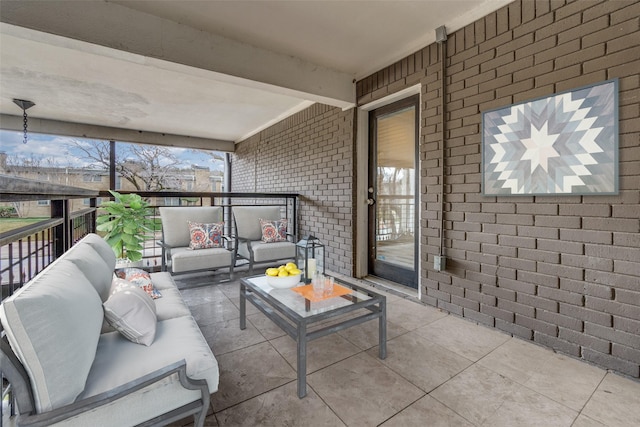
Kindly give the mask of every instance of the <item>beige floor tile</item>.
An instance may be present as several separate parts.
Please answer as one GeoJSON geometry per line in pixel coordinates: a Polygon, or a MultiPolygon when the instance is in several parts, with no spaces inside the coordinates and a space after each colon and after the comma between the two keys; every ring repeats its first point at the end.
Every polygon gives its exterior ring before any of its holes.
{"type": "Polygon", "coordinates": [[[591,398],[587,403],[582,413],[590,418],[610,427],[619,426],[640,426],[640,382],[624,378],[616,374],[608,373],[591,398]]]}
{"type": "Polygon", "coordinates": [[[572,427],[606,427],[605,425],[586,416],[582,414],[580,414],[576,419],[572,425],[572,427]]]}
{"type": "MultiPolygon", "coordinates": [[[[472,362],[434,343],[419,335],[414,331],[390,340],[387,346],[387,357],[381,362],[427,393],[442,384],[462,371],[472,364],[472,362]]],[[[377,357],[378,348],[374,347],[366,352],[373,357],[377,357]]]]}
{"type": "Polygon", "coordinates": [[[220,370],[220,379],[218,391],[212,395],[211,404],[215,412],[217,412],[276,388],[280,386],[295,380],[296,376],[294,370],[267,341],[241,350],[217,356],[218,363],[220,370]]]}
{"type": "Polygon", "coordinates": [[[508,378],[521,384],[525,384],[530,378],[538,373],[553,353],[553,351],[517,338],[511,338],[477,363],[480,365],[486,367],[508,378]]]}
{"type": "Polygon", "coordinates": [[[474,323],[468,320],[451,315],[447,315],[425,326],[418,328],[417,332],[424,337],[440,345],[445,348],[473,361],[477,361],[510,339],[512,338],[505,334],[474,323]]]}
{"type": "Polygon", "coordinates": [[[493,427],[529,427],[549,426],[560,427],[570,427],[579,413],[536,392],[525,387],[518,387],[513,393],[506,395],[502,405],[490,416],[483,422],[482,426],[493,427]]]}
{"type": "Polygon", "coordinates": [[[253,324],[264,337],[268,340],[274,339],[286,335],[286,333],[277,325],[273,321],[268,318],[262,313],[258,312],[247,316],[247,320],[253,324]]]}
{"type": "Polygon", "coordinates": [[[240,288],[240,284],[239,279],[229,283],[221,284],[219,285],[219,289],[226,295],[230,298],[239,298],[240,288]]]}
{"type": "Polygon", "coordinates": [[[245,330],[241,330],[239,324],[239,318],[225,321],[209,324],[211,325],[201,326],[201,330],[207,342],[216,356],[245,348],[265,341],[263,335],[248,321],[245,330]]]}
{"type": "Polygon", "coordinates": [[[397,414],[380,426],[385,427],[423,427],[427,426],[432,427],[474,427],[472,424],[433,398],[427,395],[397,414]]]}
{"type": "Polygon", "coordinates": [[[387,304],[387,320],[400,325],[407,330],[412,330],[424,326],[448,315],[445,313],[435,308],[426,306],[420,303],[404,299],[398,299],[387,304]]]}
{"type": "Polygon", "coordinates": [[[190,306],[189,308],[198,325],[205,326],[210,324],[239,318],[239,310],[233,304],[229,303],[228,299],[215,301],[190,306]]]}
{"type": "MultiPolygon", "coordinates": [[[[247,301],[246,302],[246,314],[247,316],[259,313],[261,313],[260,310],[255,307],[251,302],[247,301]]],[[[229,295],[229,299],[235,308],[236,307],[239,311],[240,303],[240,299],[239,295],[237,295],[232,297],[230,296],[229,295]]]]}
{"type": "Polygon", "coordinates": [[[330,426],[341,426],[345,425],[335,414],[318,396],[312,389],[308,388],[307,395],[302,399],[298,399],[296,382],[292,382],[220,412],[216,414],[220,426],[307,426],[311,427],[330,426]]]}
{"type": "MultiPolygon", "coordinates": [[[[307,343],[307,374],[311,373],[351,356],[361,351],[361,350],[342,337],[336,334],[332,334],[307,343]]],[[[274,347],[290,364],[297,372],[297,343],[287,335],[270,341],[274,347]]]]}
{"type": "Polygon", "coordinates": [[[577,411],[581,410],[605,375],[605,371],[564,355],[557,354],[550,350],[519,339],[513,338],[480,361],[479,364],[495,371],[529,388],[577,411]]]}
{"type": "Polygon", "coordinates": [[[477,364],[468,368],[430,393],[430,395],[475,425],[480,425],[500,408],[508,396],[516,392],[522,386],[509,379],[477,364]]]}
{"type": "Polygon", "coordinates": [[[577,411],[582,409],[606,374],[605,370],[587,364],[564,355],[552,353],[540,371],[534,373],[525,384],[527,387],[577,411]]]}
{"type": "MultiPolygon", "coordinates": [[[[379,344],[379,323],[376,319],[338,332],[338,334],[345,338],[349,341],[363,350],[366,350],[379,344]]],[[[387,341],[408,332],[408,331],[396,323],[387,321],[387,341]]]]}
{"type": "Polygon", "coordinates": [[[308,384],[333,410],[348,426],[374,426],[380,424],[424,395],[422,391],[385,366],[376,358],[370,357],[363,352],[309,375],[308,384]]]}
{"type": "Polygon", "coordinates": [[[187,305],[191,306],[218,301],[227,301],[227,296],[215,285],[209,285],[211,286],[206,286],[194,288],[184,289],[180,291],[187,305]]]}

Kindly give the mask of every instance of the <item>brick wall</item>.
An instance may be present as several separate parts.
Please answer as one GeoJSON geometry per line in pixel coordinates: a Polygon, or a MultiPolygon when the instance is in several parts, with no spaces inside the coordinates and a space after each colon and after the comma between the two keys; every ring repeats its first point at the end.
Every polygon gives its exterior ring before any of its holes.
{"type": "Polygon", "coordinates": [[[422,250],[427,256],[420,269],[424,302],[571,355],[632,376],[640,375],[640,2],[628,0],[517,1],[449,35],[446,45],[446,113],[444,151],[444,177],[441,172],[442,151],[440,94],[441,86],[440,46],[434,44],[358,82],[357,95],[361,105],[420,82],[422,86],[421,173],[421,223],[423,235],[422,250]],[[481,193],[481,112],[617,77],[619,81],[619,147],[620,195],[614,196],[485,197],[481,193]],[[439,251],[441,218],[440,203],[442,179],[444,183],[444,230],[447,271],[432,271],[433,255],[439,251]]]}
{"type": "Polygon", "coordinates": [[[352,188],[354,183],[353,126],[354,110],[347,111],[320,104],[316,104],[238,144],[232,159],[232,191],[283,192],[300,194],[299,219],[299,232],[301,236],[311,234],[319,238],[326,246],[327,269],[350,276],[353,272],[353,205],[352,188]]]}

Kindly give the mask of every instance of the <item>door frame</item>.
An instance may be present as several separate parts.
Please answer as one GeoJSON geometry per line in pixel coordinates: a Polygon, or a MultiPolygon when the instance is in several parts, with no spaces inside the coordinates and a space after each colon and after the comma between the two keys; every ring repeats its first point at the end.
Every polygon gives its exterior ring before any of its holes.
{"type": "MultiPolygon", "coordinates": [[[[418,84],[357,108],[356,149],[356,195],[355,205],[356,209],[354,274],[358,279],[368,276],[368,206],[367,201],[368,195],[369,159],[369,111],[379,108],[416,94],[421,95],[421,84],[418,84]]],[[[422,267],[421,262],[421,245],[418,244],[418,281],[420,281],[422,267]]],[[[418,226],[417,235],[418,242],[422,239],[422,229],[418,226]]],[[[421,121],[422,115],[422,100],[420,100],[418,113],[421,121]]],[[[418,155],[417,174],[421,169],[422,161],[418,155]]],[[[420,284],[417,290],[418,298],[422,297],[420,284]]],[[[415,214],[421,216],[421,208],[415,214]]],[[[417,198],[421,197],[418,187],[417,198]]],[[[407,291],[412,292],[412,288],[406,287],[407,291]]],[[[418,217],[418,224],[422,223],[418,217]]]]}

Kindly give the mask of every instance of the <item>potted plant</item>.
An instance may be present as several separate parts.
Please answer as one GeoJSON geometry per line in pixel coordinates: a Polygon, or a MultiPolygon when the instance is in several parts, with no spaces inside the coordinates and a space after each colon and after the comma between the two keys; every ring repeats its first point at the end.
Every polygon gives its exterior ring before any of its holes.
{"type": "Polygon", "coordinates": [[[145,239],[152,233],[160,228],[160,224],[153,216],[153,209],[149,207],[149,203],[136,194],[121,194],[115,191],[110,191],[115,200],[102,203],[100,208],[106,212],[99,215],[96,221],[97,231],[106,232],[104,238],[113,250],[120,264],[138,262],[142,260],[145,239]]]}

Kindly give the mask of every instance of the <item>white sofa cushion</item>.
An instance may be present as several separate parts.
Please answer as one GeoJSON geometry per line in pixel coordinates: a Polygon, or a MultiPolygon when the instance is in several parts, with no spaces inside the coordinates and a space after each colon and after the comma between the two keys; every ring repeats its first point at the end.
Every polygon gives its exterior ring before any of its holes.
{"type": "Polygon", "coordinates": [[[180,292],[174,288],[172,289],[164,289],[162,298],[154,300],[156,310],[156,314],[158,321],[184,316],[190,316],[191,312],[185,303],[180,292]]]}
{"type": "Polygon", "coordinates": [[[210,393],[217,391],[218,387],[219,374],[217,362],[194,319],[190,316],[158,321],[154,343],[148,347],[135,344],[127,340],[116,332],[103,334],[100,339],[95,360],[88,377],[85,390],[80,397],[85,398],[107,391],[178,361],[185,359],[187,376],[193,379],[206,379],[210,393]]]}
{"type": "Polygon", "coordinates": [[[89,280],[96,290],[103,302],[109,297],[111,286],[111,280],[113,272],[113,265],[108,264],[103,258],[100,253],[96,251],[92,245],[81,244],[82,240],[67,251],[64,257],[65,259],[74,263],[84,274],[89,280]]]}
{"type": "Polygon", "coordinates": [[[93,286],[78,267],[71,261],[64,259],[58,259],[26,285],[4,301],[0,309],[0,316],[11,346],[24,366],[30,378],[37,412],[47,411],[72,403],[83,390],[95,356],[103,320],[102,301],[93,286]]]}
{"type": "Polygon", "coordinates": [[[114,251],[104,239],[100,236],[94,233],[86,235],[82,240],[82,242],[89,245],[95,249],[100,255],[108,266],[111,271],[115,268],[116,260],[116,255],[114,251]]]}

